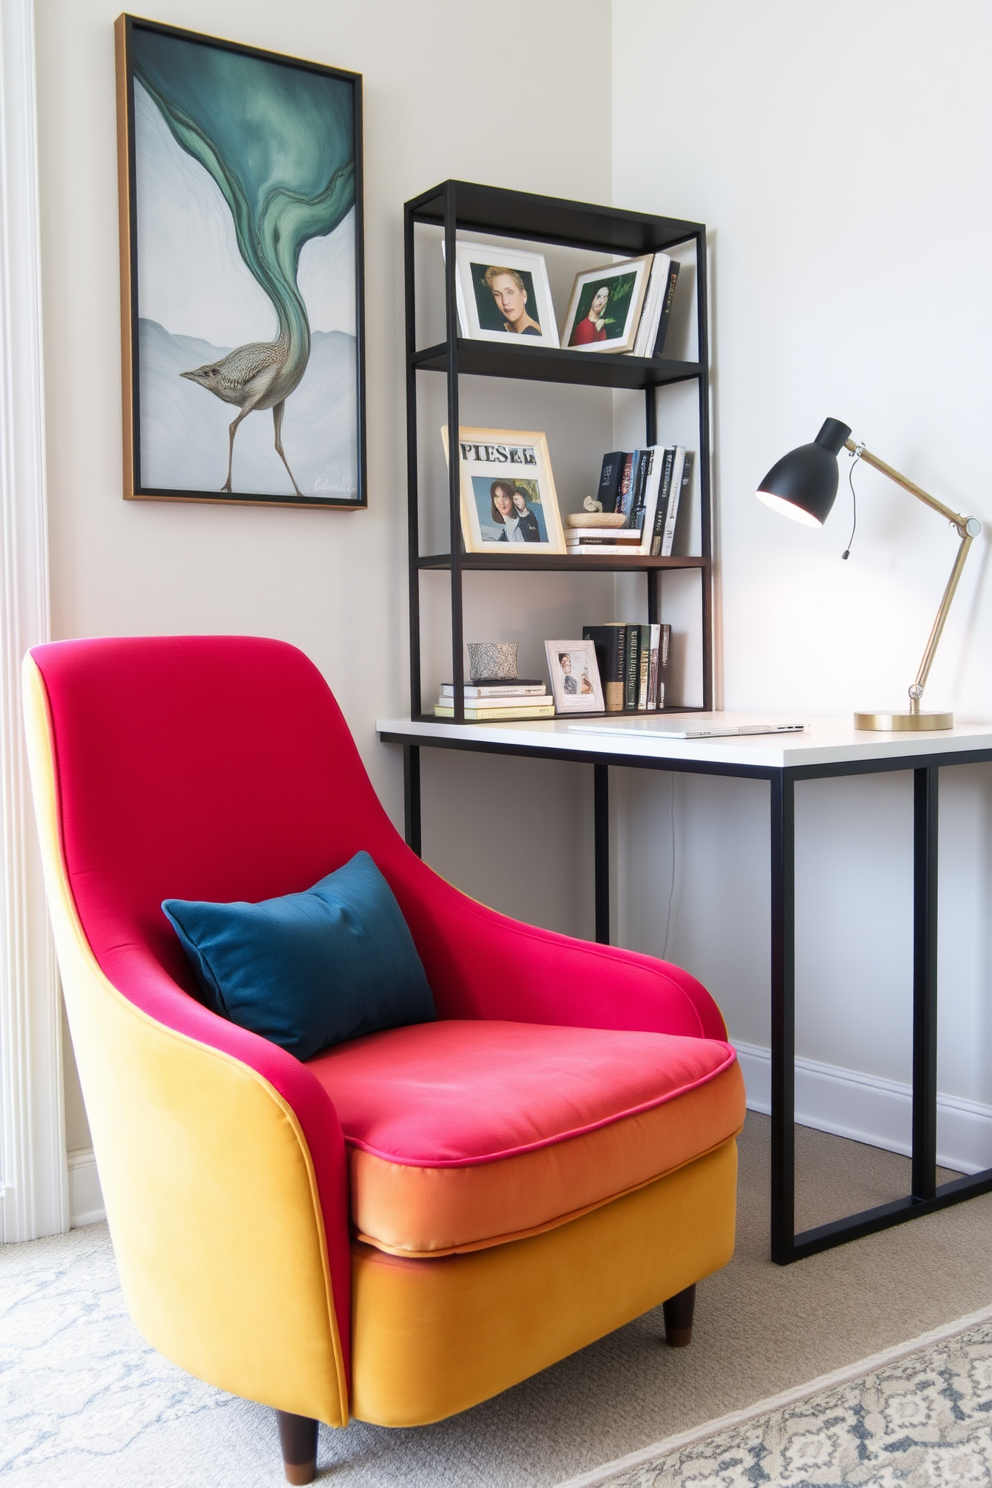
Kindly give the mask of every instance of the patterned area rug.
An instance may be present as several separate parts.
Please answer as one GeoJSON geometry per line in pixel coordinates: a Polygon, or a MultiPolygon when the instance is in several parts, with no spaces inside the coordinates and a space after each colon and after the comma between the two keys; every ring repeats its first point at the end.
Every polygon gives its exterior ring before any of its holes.
{"type": "Polygon", "coordinates": [[[757,1488],[765,1484],[783,1488],[989,1488],[992,1473],[992,1308],[778,1397],[637,1452],[561,1484],[558,1488],[757,1488]]]}

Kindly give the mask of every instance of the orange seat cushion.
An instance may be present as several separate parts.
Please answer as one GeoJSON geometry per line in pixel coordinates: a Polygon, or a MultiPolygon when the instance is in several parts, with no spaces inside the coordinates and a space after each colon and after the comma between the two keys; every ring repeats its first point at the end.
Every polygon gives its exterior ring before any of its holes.
{"type": "Polygon", "coordinates": [[[433,1256],[483,1248],[551,1228],[656,1179],[716,1147],[740,1130],[744,1114],[743,1082],[733,1049],[722,1041],[673,1035],[480,1020],[444,1020],[372,1034],[337,1046],[307,1063],[338,1109],[349,1153],[352,1222],[360,1239],[383,1250],[406,1256],[433,1256]]]}

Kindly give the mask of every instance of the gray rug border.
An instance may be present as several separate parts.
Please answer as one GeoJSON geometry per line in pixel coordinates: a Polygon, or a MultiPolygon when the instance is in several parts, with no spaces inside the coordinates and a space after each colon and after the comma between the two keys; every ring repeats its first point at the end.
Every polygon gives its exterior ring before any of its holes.
{"type": "Polygon", "coordinates": [[[864,1376],[926,1348],[958,1336],[992,1319],[992,1304],[905,1342],[894,1346],[743,1408],[661,1440],[592,1470],[556,1484],[554,1488],[600,1488],[621,1472],[660,1460],[687,1446],[692,1445],[751,1420],[768,1415],[833,1388],[864,1376]]]}

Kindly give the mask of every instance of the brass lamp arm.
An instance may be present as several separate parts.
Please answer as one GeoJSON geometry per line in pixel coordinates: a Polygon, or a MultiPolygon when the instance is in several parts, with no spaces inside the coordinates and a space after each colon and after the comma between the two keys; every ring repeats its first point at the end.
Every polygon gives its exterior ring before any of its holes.
{"type": "Polygon", "coordinates": [[[959,548],[914,682],[909,689],[911,712],[918,713],[924,689],[951,604],[972,543],[982,530],[982,524],[979,519],[958,514],[881,460],[851,438],[847,438],[844,447],[878,470],[929,507],[945,517],[955,527],[960,539],[959,548]]]}

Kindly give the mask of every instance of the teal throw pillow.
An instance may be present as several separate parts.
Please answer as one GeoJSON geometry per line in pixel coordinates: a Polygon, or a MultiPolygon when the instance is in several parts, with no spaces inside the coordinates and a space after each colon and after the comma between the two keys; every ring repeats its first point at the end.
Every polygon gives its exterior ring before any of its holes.
{"type": "Polygon", "coordinates": [[[256,903],[217,903],[171,899],[161,904],[194,968],[209,1008],[278,1044],[303,1061],[330,1045],[373,1031],[433,1020],[436,1016],[432,995],[411,935],[395,897],[369,854],[363,851],[308,890],[256,903]]]}

